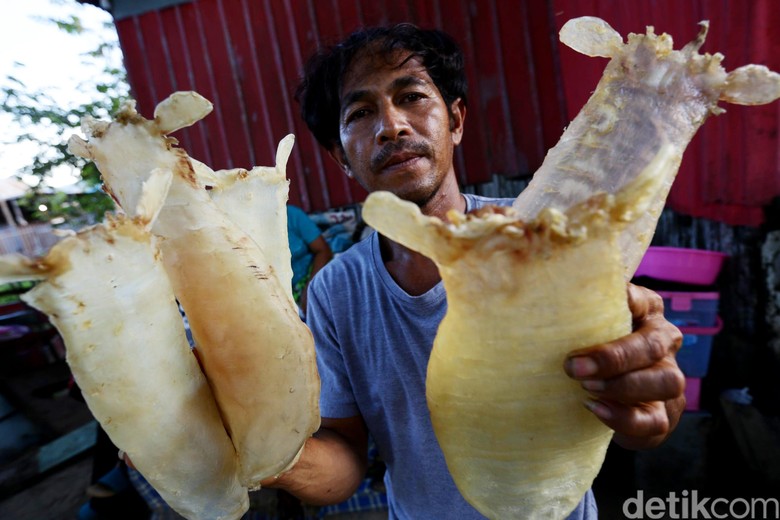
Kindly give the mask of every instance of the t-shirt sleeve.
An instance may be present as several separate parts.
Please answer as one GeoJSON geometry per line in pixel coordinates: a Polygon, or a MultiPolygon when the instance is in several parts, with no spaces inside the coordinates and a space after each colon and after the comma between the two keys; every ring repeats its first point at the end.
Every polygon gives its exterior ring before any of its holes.
{"type": "Polygon", "coordinates": [[[321,381],[320,408],[321,417],[338,418],[343,418],[355,416],[360,414],[354,395],[353,389],[348,376],[342,352],[335,329],[333,316],[329,309],[333,309],[330,299],[331,294],[326,288],[322,277],[318,276],[313,279],[309,287],[306,321],[313,335],[316,351],[317,364],[321,381]]]}
{"type": "Polygon", "coordinates": [[[317,239],[322,233],[319,228],[309,216],[302,210],[292,205],[288,214],[288,218],[291,219],[293,226],[298,235],[303,241],[307,245],[317,239]]]}

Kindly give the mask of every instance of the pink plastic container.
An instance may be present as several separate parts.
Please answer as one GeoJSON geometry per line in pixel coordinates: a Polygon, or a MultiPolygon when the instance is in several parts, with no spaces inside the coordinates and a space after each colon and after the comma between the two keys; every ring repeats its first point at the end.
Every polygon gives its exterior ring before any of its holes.
{"type": "Polygon", "coordinates": [[[645,276],[659,280],[697,285],[710,285],[715,282],[725,259],[728,255],[718,252],[705,250],[669,247],[649,247],[634,276],[645,276]]]}

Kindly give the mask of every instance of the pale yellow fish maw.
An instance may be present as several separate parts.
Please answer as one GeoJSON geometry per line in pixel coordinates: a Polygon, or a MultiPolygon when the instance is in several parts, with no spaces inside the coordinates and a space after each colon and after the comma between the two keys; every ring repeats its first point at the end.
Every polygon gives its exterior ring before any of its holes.
{"type": "MultiPolygon", "coordinates": [[[[238,230],[211,202],[194,204],[185,196],[186,204],[179,206],[174,202],[162,210],[158,222],[163,238],[163,254],[177,295],[187,315],[206,372],[239,455],[243,482],[252,488],[265,478],[279,473],[291,463],[305,441],[319,426],[319,379],[316,368],[312,336],[287,297],[286,292],[265,265],[258,263],[259,250],[254,242],[238,230]]],[[[176,191],[189,189],[174,180],[172,199],[176,200],[176,191]]]]}
{"type": "Polygon", "coordinates": [[[188,519],[237,519],[248,509],[248,490],[239,484],[236,454],[220,418],[213,396],[186,339],[180,314],[152,236],[130,220],[121,217],[65,239],[55,246],[43,262],[48,265],[49,277],[24,296],[24,300],[48,315],[64,339],[67,351],[67,361],[90,409],[116,446],[128,453],[135,465],[171,507],[188,519]]]}
{"type": "Polygon", "coordinates": [[[451,224],[421,215],[418,208],[388,193],[371,193],[362,212],[368,223],[390,238],[430,256],[437,263],[447,292],[448,310],[438,330],[428,368],[426,386],[428,403],[434,430],[455,483],[468,502],[489,518],[564,518],[582,499],[601,467],[612,432],[582,406],[586,393],[562,371],[567,352],[621,337],[632,330],[622,263],[616,239],[621,227],[610,224],[626,212],[609,197],[599,197],[571,211],[567,218],[558,212],[546,210],[532,223],[524,224],[512,216],[489,214],[465,217],[450,212],[451,224]]]}
{"type": "MultiPolygon", "coordinates": [[[[239,457],[241,481],[250,488],[258,487],[260,481],[284,470],[294,461],[304,443],[319,427],[319,381],[311,332],[301,320],[285,288],[276,277],[256,243],[222,212],[190,175],[185,172],[174,176],[169,196],[152,230],[162,237],[163,258],[175,292],[187,315],[204,369],[239,457]]],[[[279,243],[279,247],[290,247],[285,243],[279,243]]]]}
{"type": "Polygon", "coordinates": [[[518,251],[513,237],[491,240],[486,251],[481,250],[479,243],[453,263],[440,267],[448,298],[448,312],[438,331],[427,372],[427,397],[433,425],[450,471],[461,493],[475,508],[490,518],[563,518],[576,507],[600,470],[612,432],[583,407],[584,391],[562,371],[564,357],[570,350],[614,339],[630,332],[630,318],[626,304],[621,262],[614,240],[607,235],[576,245],[551,244],[531,253],[518,251]]]}
{"type": "Polygon", "coordinates": [[[770,102],[780,96],[780,76],[763,67],[746,66],[727,74],[721,65],[722,54],[700,54],[698,50],[706,36],[707,24],[703,23],[698,37],[682,49],[674,51],[672,39],[668,34],[656,35],[650,26],[645,34],[630,34],[625,45],[619,34],[601,20],[593,17],[584,17],[568,21],[561,30],[561,40],[574,49],[590,55],[612,56],[594,93],[566,130],[556,146],[550,150],[529,186],[517,198],[515,205],[524,221],[533,219],[542,208],[556,208],[563,211],[599,192],[616,193],[658,158],[658,150],[663,147],[671,147],[663,163],[657,163],[657,174],[665,180],[656,200],[645,214],[624,229],[620,241],[626,268],[626,278],[630,279],[649,245],[672,184],[680,165],[683,153],[698,129],[710,115],[724,111],[716,105],[720,99],[735,103],[754,104],[770,102]]]}
{"type": "MultiPolygon", "coordinates": [[[[260,481],[284,470],[294,462],[304,443],[319,426],[319,382],[311,333],[299,318],[288,287],[284,286],[261,249],[250,236],[217,207],[183,149],[175,147],[175,140],[163,135],[162,129],[179,127],[195,121],[208,111],[209,103],[194,93],[175,93],[158,105],[156,121],[149,121],[137,114],[131,105],[126,106],[113,123],[87,122],[88,142],[72,139],[71,147],[78,152],[99,159],[97,163],[106,184],[124,210],[132,214],[142,191],[139,187],[156,170],[172,171],[171,189],[151,231],[162,239],[163,260],[176,296],[187,314],[203,367],[219,407],[224,422],[238,453],[240,480],[246,487],[257,487],[260,481]],[[139,162],[127,168],[124,162],[137,155],[139,162]]],[[[289,249],[286,237],[281,237],[274,247],[289,249]]],[[[277,211],[285,211],[281,198],[276,197],[277,211]]]]}
{"type": "Polygon", "coordinates": [[[294,142],[294,135],[288,135],[279,144],[275,167],[256,167],[249,170],[241,169],[211,171],[206,165],[193,161],[194,170],[210,187],[209,194],[218,207],[236,224],[251,237],[263,252],[269,266],[284,288],[288,289],[288,295],[292,303],[292,265],[288,239],[287,216],[286,206],[289,190],[289,181],[286,177],[286,164],[294,142]]]}
{"type": "Polygon", "coordinates": [[[434,429],[456,484],[466,499],[489,518],[564,518],[579,502],[599,470],[611,432],[582,407],[583,389],[564,375],[562,364],[567,351],[616,339],[631,331],[624,279],[630,279],[649,244],[687,144],[710,113],[718,113],[717,100],[753,104],[769,102],[780,96],[780,75],[751,65],[728,74],[720,67],[722,55],[697,54],[706,34],[706,23],[697,38],[680,51],[674,51],[669,35],[630,35],[627,43],[601,19],[585,17],[567,22],[561,32],[562,41],[587,55],[612,57],[597,90],[549,154],[527,189],[515,200],[513,216],[483,214],[467,218],[450,212],[450,223],[422,216],[418,208],[387,193],[372,193],[366,202],[362,216],[383,235],[432,258],[438,266],[447,292],[448,311],[438,331],[428,369],[427,393],[434,429]]]}

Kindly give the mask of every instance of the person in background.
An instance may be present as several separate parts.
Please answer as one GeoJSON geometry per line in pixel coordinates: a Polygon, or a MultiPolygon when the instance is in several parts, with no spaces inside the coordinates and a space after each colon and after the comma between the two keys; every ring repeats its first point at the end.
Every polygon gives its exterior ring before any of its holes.
{"type": "Polygon", "coordinates": [[[287,204],[287,218],[288,238],[290,249],[293,274],[292,285],[293,297],[304,315],[307,301],[306,297],[308,285],[313,276],[333,258],[333,253],[318,227],[302,209],[296,206],[287,204]]]}

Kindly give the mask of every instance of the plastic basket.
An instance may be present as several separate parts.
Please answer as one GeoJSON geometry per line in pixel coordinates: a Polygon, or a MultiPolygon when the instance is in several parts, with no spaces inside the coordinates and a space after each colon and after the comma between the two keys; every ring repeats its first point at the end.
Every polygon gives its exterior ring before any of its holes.
{"type": "Polygon", "coordinates": [[[719,292],[677,292],[659,291],[658,293],[664,300],[664,317],[679,327],[712,327],[716,325],[719,302],[719,292]]]}
{"type": "Polygon", "coordinates": [[[705,250],[668,247],[654,247],[648,248],[634,276],[646,276],[658,280],[697,285],[710,285],[714,284],[722,267],[723,262],[728,255],[718,252],[705,250]]]}
{"type": "Polygon", "coordinates": [[[722,321],[718,318],[715,327],[679,327],[683,335],[683,341],[682,346],[678,352],[676,358],[678,365],[682,371],[687,377],[700,378],[706,376],[709,366],[713,338],[722,328],[722,321]]]}

